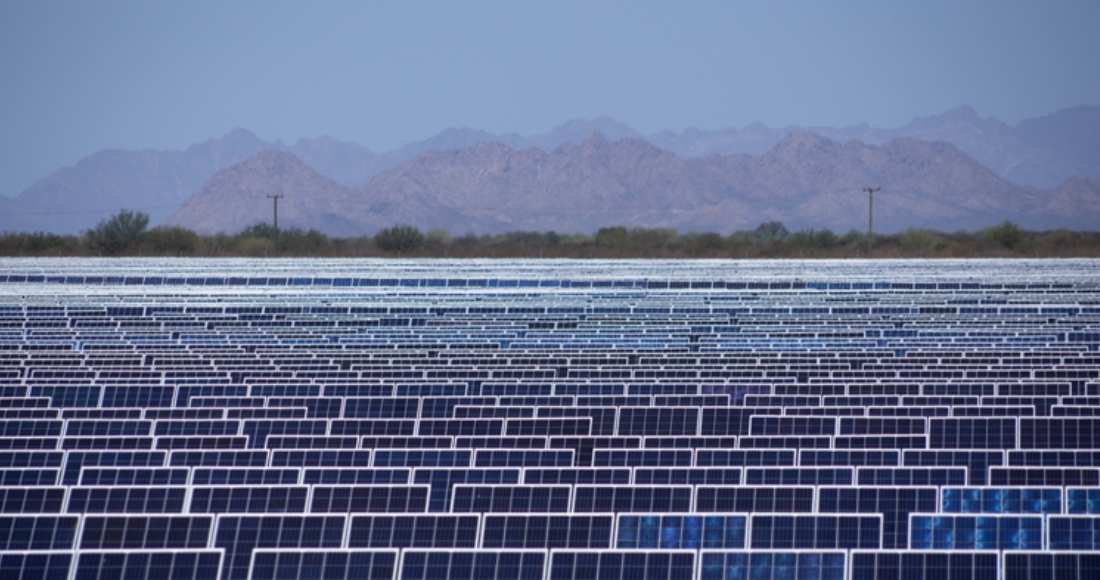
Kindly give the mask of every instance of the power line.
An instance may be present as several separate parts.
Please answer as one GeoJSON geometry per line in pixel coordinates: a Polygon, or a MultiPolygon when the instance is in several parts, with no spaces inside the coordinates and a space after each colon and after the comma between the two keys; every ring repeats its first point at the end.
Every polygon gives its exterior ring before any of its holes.
{"type": "MultiPolygon", "coordinates": [[[[113,214],[119,211],[119,208],[112,209],[75,210],[65,211],[14,212],[10,213],[0,212],[0,216],[40,216],[63,215],[113,214]]],[[[178,204],[170,205],[138,207],[136,208],[122,208],[134,211],[143,211],[159,209],[178,209],[186,205],[208,205],[213,204],[215,200],[207,201],[190,201],[178,204]]]]}
{"type": "Polygon", "coordinates": [[[873,258],[873,192],[881,190],[881,187],[866,187],[861,190],[868,192],[869,198],[869,215],[868,238],[868,259],[873,258]]]}
{"type": "Polygon", "coordinates": [[[278,234],[278,211],[277,211],[279,199],[285,197],[283,194],[276,194],[272,195],[270,194],[265,197],[273,200],[274,220],[274,224],[273,225],[276,237],[278,234]]]}

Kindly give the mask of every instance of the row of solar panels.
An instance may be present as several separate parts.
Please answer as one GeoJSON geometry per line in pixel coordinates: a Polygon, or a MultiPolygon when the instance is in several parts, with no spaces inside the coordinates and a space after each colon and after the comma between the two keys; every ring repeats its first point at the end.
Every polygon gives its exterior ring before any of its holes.
{"type": "MultiPolygon", "coordinates": [[[[904,577],[926,578],[948,573],[950,578],[996,578],[999,563],[1010,569],[1023,563],[1034,567],[1015,571],[1071,572],[1071,578],[1091,578],[1100,556],[1086,548],[1061,548],[1053,552],[1036,552],[1030,547],[1012,548],[1002,554],[986,551],[1001,540],[978,540],[985,548],[959,548],[946,552],[941,548],[918,548],[908,551],[854,549],[849,552],[825,548],[693,549],[567,548],[545,549],[516,548],[446,549],[339,548],[332,536],[330,522],[319,522],[321,537],[309,538],[292,524],[277,522],[278,537],[240,540],[241,528],[254,523],[261,529],[272,522],[252,522],[245,517],[227,522],[238,537],[224,537],[219,529],[218,548],[191,547],[174,550],[176,556],[166,559],[164,549],[147,548],[125,551],[95,548],[77,550],[85,575],[105,572],[98,566],[124,567],[128,557],[160,558],[160,567],[151,566],[155,560],[133,565],[126,577],[133,577],[134,572],[176,578],[175,564],[185,555],[208,556],[203,576],[183,576],[191,578],[262,578],[333,577],[325,564],[351,564],[349,557],[359,556],[358,566],[348,566],[336,578],[395,578],[393,565],[399,554],[403,560],[400,578],[543,578],[548,571],[551,578],[692,578],[697,572],[701,578],[846,578],[848,557],[853,579],[861,574],[904,571],[904,577]],[[380,558],[390,564],[387,570],[367,570],[364,563],[380,558]],[[109,557],[128,553],[132,555],[110,562],[109,557]],[[502,557],[508,554],[520,556],[509,563],[502,557]],[[696,570],[696,557],[701,561],[702,570],[696,570]],[[545,570],[545,560],[551,560],[550,570],[545,570]],[[1020,556],[1010,564],[1009,555],[1020,556]]],[[[3,553],[6,571],[34,572],[26,569],[30,556],[51,556],[59,558],[75,553],[58,550],[3,553]]],[[[1032,523],[1026,518],[1016,526],[1005,518],[986,518],[997,523],[996,529],[1023,527],[1032,523]]],[[[1025,533],[1015,543],[1034,544],[1025,533]]],[[[831,518],[826,516],[811,520],[812,525],[831,518]]],[[[200,562],[178,562],[195,566],[200,562]]],[[[58,572],[65,568],[57,561],[58,572]]]]}
{"type": "MultiPolygon", "coordinates": [[[[1051,485],[1055,486],[1100,485],[1100,468],[1076,467],[1007,467],[985,466],[980,469],[973,467],[821,467],[777,468],[749,467],[744,469],[731,467],[671,467],[672,461],[651,461],[642,466],[616,467],[622,462],[603,462],[597,450],[595,467],[573,468],[568,464],[559,469],[581,469],[608,470],[604,474],[577,472],[556,473],[554,478],[525,475],[525,483],[587,483],[650,484],[799,485],[941,486],[954,485],[1051,485]]],[[[406,465],[323,469],[304,469],[300,475],[296,466],[292,464],[282,468],[257,468],[247,471],[237,467],[235,471],[195,468],[193,472],[183,465],[170,468],[85,468],[79,472],[80,485],[177,485],[243,482],[248,479],[280,484],[313,483],[352,484],[377,482],[390,469],[413,468],[406,465]]],[[[71,471],[37,467],[0,469],[0,486],[54,486],[77,476],[71,471]]],[[[455,466],[445,462],[421,462],[414,469],[465,469],[506,468],[503,461],[495,465],[455,466]]],[[[524,470],[556,469],[551,461],[527,461],[524,470]]],[[[513,449],[496,455],[520,455],[513,449]]],[[[381,482],[388,483],[402,478],[394,475],[381,482]]],[[[573,456],[569,453],[553,452],[558,456],[573,456]]],[[[415,456],[420,452],[407,452],[415,456]]]]}
{"type": "MultiPolygon", "coordinates": [[[[366,463],[375,447],[390,447],[396,451],[430,449],[475,449],[482,448],[516,451],[551,449],[569,449],[578,454],[588,453],[601,448],[634,446],[632,450],[641,444],[638,440],[585,437],[508,439],[473,437],[438,437],[428,438],[383,436],[363,438],[361,450],[211,450],[58,450],[54,447],[29,449],[30,445],[14,449],[13,443],[0,450],[0,468],[58,467],[76,462],[81,465],[109,467],[152,467],[175,466],[214,467],[325,467],[363,467],[356,462],[366,463]]],[[[663,448],[647,447],[650,441],[657,445],[667,445],[667,450],[718,451],[726,453],[727,462],[737,467],[916,466],[964,466],[972,468],[1004,465],[1026,467],[1100,467],[1100,450],[911,450],[883,449],[842,450],[790,449],[742,450],[722,449],[724,438],[646,438],[646,451],[663,448]]],[[[20,442],[22,438],[5,438],[4,443],[20,442]]]]}
{"type": "MultiPolygon", "coordinates": [[[[8,419],[133,419],[156,420],[189,419],[284,419],[369,417],[369,415],[344,408],[344,399],[333,397],[196,397],[187,399],[191,407],[179,408],[158,407],[148,410],[125,407],[94,408],[90,407],[64,409],[45,405],[15,408],[0,406],[0,417],[8,419]],[[209,407],[210,401],[225,402],[226,407],[209,407]]],[[[965,399],[974,399],[974,403],[950,406],[942,404],[918,405],[901,408],[894,406],[867,406],[804,405],[781,407],[783,416],[859,417],[881,418],[892,417],[950,417],[1039,416],[1074,417],[1097,415],[1096,407],[1082,406],[1074,401],[1095,397],[959,397],[965,399]]],[[[571,414],[590,415],[598,422],[592,427],[600,435],[614,435],[615,418],[599,419],[600,409],[618,409],[604,401],[584,401],[597,404],[579,405],[564,404],[564,397],[486,397],[490,399],[550,399],[556,401],[548,407],[559,411],[549,411],[517,402],[502,404],[503,410],[485,411],[501,407],[453,405],[450,415],[455,418],[512,414],[518,417],[550,416],[571,414]]],[[[651,407],[682,406],[692,399],[705,399],[708,395],[666,396],[670,401],[666,404],[646,405],[651,407]]],[[[650,399],[646,396],[598,397],[598,399],[650,399]]],[[[759,410],[773,407],[774,403],[767,406],[748,406],[759,410]]],[[[421,418],[437,418],[446,416],[434,413],[421,418]]],[[[915,397],[895,398],[899,400],[919,399],[915,397]]],[[[629,407],[639,407],[634,400],[629,407]]],[[[335,446],[348,447],[342,443],[335,446]]]]}
{"type": "Polygon", "coordinates": [[[360,381],[329,382],[276,380],[243,382],[243,375],[231,375],[230,382],[175,382],[178,386],[137,382],[130,384],[99,384],[89,379],[55,379],[37,384],[23,378],[0,382],[0,408],[62,408],[66,414],[80,411],[94,417],[91,409],[98,409],[101,417],[123,416],[124,410],[156,409],[160,412],[174,405],[181,414],[197,398],[235,399],[238,403],[227,407],[254,408],[281,406],[303,406],[328,418],[343,411],[342,399],[376,397],[421,399],[419,418],[446,417],[459,405],[475,407],[489,405],[555,407],[666,407],[684,401],[709,407],[723,405],[723,397],[738,407],[761,409],[777,406],[788,409],[863,407],[867,409],[893,407],[950,407],[990,405],[1034,405],[1038,414],[1047,414],[1052,406],[1096,407],[1100,383],[1080,381],[1056,382],[1027,380],[996,382],[957,381],[915,382],[797,382],[773,377],[765,381],[655,381],[650,383],[613,381],[527,382],[471,381],[454,382],[360,381]]]}
{"type": "Polygon", "coordinates": [[[255,548],[246,562],[243,557],[230,562],[225,550],[135,551],[21,552],[0,554],[0,568],[13,571],[15,579],[122,580],[132,578],[163,578],[175,580],[212,580],[219,578],[270,580],[293,578],[315,578],[329,580],[569,580],[576,578],[620,579],[703,580],[877,580],[885,578],[944,578],[974,580],[1084,579],[1100,575],[1100,554],[1069,551],[1048,552],[910,551],[741,551],[719,550],[659,552],[640,550],[345,550],[326,548],[279,548],[255,548]]]}
{"type": "Polygon", "coordinates": [[[0,371],[8,378],[84,380],[89,381],[129,380],[149,383],[208,378],[234,378],[238,383],[253,377],[291,379],[357,380],[375,377],[375,373],[405,372],[414,379],[501,381],[527,379],[539,383],[554,380],[642,380],[687,379],[721,380],[723,378],[877,379],[913,378],[980,381],[984,379],[1016,380],[1094,380],[1100,378],[1100,371],[1094,361],[1083,358],[1059,365],[1059,368],[1008,360],[990,370],[989,365],[965,364],[911,363],[902,358],[881,361],[866,358],[857,361],[839,359],[815,364],[808,362],[756,364],[699,365],[691,369],[684,365],[577,364],[549,365],[479,364],[464,359],[450,360],[410,361],[402,364],[384,362],[317,359],[308,362],[267,362],[265,359],[228,363],[219,368],[196,368],[197,365],[173,367],[163,363],[159,368],[117,359],[114,365],[107,361],[89,361],[92,365],[73,365],[76,361],[62,357],[0,364],[0,371]],[[96,369],[94,362],[107,363],[96,369]]]}
{"type": "MultiPolygon", "coordinates": [[[[888,488],[821,487],[816,491],[817,503],[813,506],[814,488],[726,488],[722,491],[708,490],[701,496],[712,510],[682,510],[684,494],[679,491],[668,493],[645,488],[640,493],[622,492],[604,488],[577,512],[545,511],[531,513],[531,493],[540,501],[559,501],[561,494],[542,487],[525,493],[489,494],[494,488],[482,487],[480,500],[490,499],[498,502],[494,509],[464,509],[472,506],[467,486],[458,490],[464,511],[436,510],[456,517],[482,512],[484,518],[505,517],[523,527],[529,527],[528,521],[538,521],[544,531],[586,519],[570,517],[585,514],[648,513],[655,517],[717,517],[722,514],[748,515],[769,514],[766,524],[770,530],[778,517],[794,514],[806,525],[815,514],[867,514],[881,517],[881,534],[876,541],[886,548],[909,547],[913,513],[927,518],[1000,515],[1020,517],[1036,515],[1042,517],[1057,515],[1063,491],[1056,489],[1012,489],[964,488],[943,490],[943,509],[939,511],[940,495],[934,487],[888,488]],[[595,509],[597,500],[604,509],[595,509]]],[[[107,520],[145,526],[151,521],[164,522],[153,527],[162,543],[167,536],[164,525],[173,521],[189,527],[193,521],[237,521],[244,511],[256,515],[285,514],[286,497],[280,504],[272,499],[269,491],[249,492],[247,487],[236,487],[236,491],[214,490],[198,499],[203,512],[198,515],[173,514],[151,509],[157,506],[163,507],[173,499],[164,492],[142,488],[120,489],[92,489],[80,494],[77,507],[83,510],[83,518],[102,523],[107,520]],[[284,506],[275,509],[268,504],[284,506]]],[[[11,488],[5,500],[5,517],[11,528],[5,538],[11,538],[10,548],[26,547],[36,517],[47,523],[58,521],[45,514],[61,514],[64,501],[61,490],[11,488]]],[[[357,497],[372,495],[370,509],[319,512],[351,514],[339,517],[360,517],[354,513],[368,513],[379,521],[399,521],[435,529],[435,522],[422,511],[406,512],[410,502],[424,495],[419,487],[410,494],[389,486],[364,488],[357,497]]],[[[1069,528],[1080,527],[1085,520],[1095,522],[1095,514],[1084,520],[1076,516],[1098,513],[1095,490],[1070,490],[1068,508],[1072,509],[1086,508],[1088,512],[1071,512],[1069,528]]],[[[405,540],[392,540],[392,534],[383,535],[382,546],[454,546],[455,539],[437,539],[424,529],[420,534],[405,534],[405,540]]],[[[454,473],[434,472],[430,503],[446,503],[453,483],[449,478],[454,473]]],[[[573,545],[562,543],[569,534],[544,532],[535,537],[539,547],[573,545]]],[[[303,518],[316,522],[327,516],[302,513],[282,516],[298,522],[303,518]]],[[[346,488],[321,488],[331,503],[334,491],[349,493],[346,488]]],[[[937,519],[931,523],[922,520],[922,529],[944,525],[937,519]]],[[[851,542],[852,538],[838,539],[831,536],[814,541],[851,542]]],[[[514,534],[505,534],[508,542],[517,541],[511,536],[524,537],[518,529],[514,534]]],[[[117,543],[123,536],[117,529],[109,535],[117,543]]],[[[55,536],[43,531],[38,541],[48,541],[55,536]]],[[[463,535],[463,542],[472,542],[477,533],[463,535]]],[[[206,545],[207,541],[200,538],[195,545],[206,545]]],[[[155,547],[160,545],[142,544],[134,547],[155,547]]],[[[342,526],[338,534],[339,539],[345,537],[342,526]]],[[[774,541],[774,536],[765,536],[764,541],[774,541]]],[[[927,534],[922,533],[919,540],[925,542],[927,534]]],[[[81,513],[71,515],[75,522],[81,513]]],[[[143,541],[144,535],[137,535],[137,541],[143,541]]],[[[589,534],[581,538],[588,543],[589,534]]]]}
{"type": "MultiPolygon", "coordinates": [[[[737,440],[741,447],[759,442],[759,446],[832,448],[837,441],[852,441],[843,437],[894,436],[906,448],[957,449],[1100,449],[1100,417],[845,417],[779,416],[779,407],[600,407],[592,408],[548,407],[547,418],[453,418],[397,419],[380,412],[369,418],[346,419],[142,420],[52,419],[8,419],[0,423],[0,436],[5,437],[196,437],[247,437],[249,447],[263,447],[263,439],[270,435],[351,436],[478,436],[485,437],[578,436],[594,435],[594,420],[587,413],[611,419],[616,436],[712,436],[745,435],[737,440]],[[757,437],[778,441],[769,446],[757,437]],[[790,437],[790,443],[783,442],[782,437],[790,437]]],[[[221,401],[216,398],[205,402],[215,407],[221,401]]],[[[895,445],[879,445],[874,448],[891,448],[895,445]]]]}
{"type": "Polygon", "coordinates": [[[625,513],[549,514],[539,513],[408,515],[354,515],[333,517],[313,515],[255,515],[228,510],[219,514],[181,515],[112,514],[0,516],[0,550],[149,549],[227,548],[223,538],[249,518],[290,519],[328,523],[336,548],[375,548],[678,549],[887,549],[906,548],[921,550],[1100,550],[1100,516],[990,514],[949,514],[907,513],[908,546],[884,547],[884,515],[758,513],[625,513]]]}
{"type": "MultiPolygon", "coordinates": [[[[313,485],[296,485],[298,470],[268,470],[264,482],[244,481],[246,473],[229,469],[195,469],[191,485],[137,485],[125,483],[39,488],[5,485],[2,514],[56,513],[332,513],[335,499],[349,494],[373,498],[357,504],[346,503],[344,512],[411,513],[447,511],[467,513],[488,511],[482,498],[522,498],[527,502],[541,502],[537,512],[554,513],[563,511],[562,488],[571,487],[571,511],[638,511],[646,501],[649,509],[657,512],[704,511],[771,512],[876,513],[882,508],[855,503],[858,491],[919,495],[924,503],[910,511],[946,514],[1100,514],[1100,489],[1093,487],[947,486],[940,487],[863,485],[856,488],[835,485],[769,486],[738,483],[740,470],[710,470],[705,485],[686,486],[661,482],[678,475],[660,470],[604,470],[583,479],[602,483],[590,485],[559,477],[565,470],[538,469],[454,470],[443,469],[343,470],[330,468],[307,470],[300,476],[313,485]],[[325,485],[324,480],[345,474],[357,477],[359,484],[325,485]],[[535,489],[540,498],[530,499],[517,489],[535,489]],[[224,485],[209,485],[219,480],[224,485]]],[[[83,479],[107,479],[116,474],[141,473],[141,469],[101,469],[86,471],[83,479]]],[[[188,479],[187,472],[161,470],[166,479],[188,479]]],[[[508,504],[506,512],[525,511],[508,504]]]]}
{"type": "Polygon", "coordinates": [[[485,304],[463,306],[459,301],[445,306],[431,305],[392,304],[332,306],[314,306],[285,304],[261,306],[175,306],[155,305],[95,306],[72,305],[64,306],[0,305],[0,321],[70,320],[76,323],[113,322],[117,323],[211,321],[267,322],[308,320],[321,316],[335,320],[354,319],[359,316],[420,315],[489,322],[494,320],[523,322],[534,319],[596,321],[609,317],[599,315],[629,316],[636,319],[659,321],[662,326],[674,327],[685,322],[716,314],[718,319],[733,317],[762,323],[795,320],[811,325],[815,322],[866,323],[865,315],[888,316],[893,320],[915,323],[972,319],[979,324],[1008,320],[1023,324],[1032,316],[1056,316],[1059,323],[1092,322],[1100,313],[1100,308],[1069,301],[1059,304],[1041,300],[1029,301],[1017,300],[1010,304],[1005,300],[974,301],[948,300],[907,305],[902,302],[887,305],[817,304],[771,302],[749,306],[714,305],[707,301],[682,300],[675,304],[651,296],[630,301],[637,304],[608,306],[587,305],[563,306],[543,299],[493,306],[485,304]]]}
{"type": "Polygon", "coordinates": [[[980,282],[822,281],[728,281],[708,279],[683,280],[637,279],[545,279],[457,278],[379,278],[296,276],[285,277],[208,276],[48,275],[44,274],[0,274],[0,284],[46,284],[87,285],[240,287],[245,286],[275,287],[288,286],[424,288],[560,288],[627,289],[811,290],[826,291],[914,291],[1067,290],[1074,288],[1071,284],[1044,282],[1012,283],[980,282]]]}
{"type": "Polygon", "coordinates": [[[1100,267],[1096,259],[1084,258],[1048,259],[973,259],[839,260],[741,260],[537,259],[465,258],[447,259],[327,258],[315,257],[273,260],[266,258],[111,258],[78,257],[74,258],[7,258],[5,263],[11,271],[52,274],[121,272],[144,274],[170,272],[211,272],[242,275],[361,275],[365,272],[414,273],[419,276],[433,276],[442,271],[465,277],[477,272],[489,276],[502,273],[525,277],[527,272],[574,273],[614,278],[667,276],[678,277],[693,273],[705,278],[713,277],[716,272],[730,272],[738,277],[765,278],[809,278],[808,272],[831,279],[848,280],[867,274],[886,279],[979,280],[995,279],[1004,281],[1087,279],[1100,267]]]}

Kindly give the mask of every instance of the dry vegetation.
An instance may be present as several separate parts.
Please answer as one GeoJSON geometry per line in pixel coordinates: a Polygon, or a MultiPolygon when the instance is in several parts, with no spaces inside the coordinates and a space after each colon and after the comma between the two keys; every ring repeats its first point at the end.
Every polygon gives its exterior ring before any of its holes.
{"type": "MultiPolygon", "coordinates": [[[[202,236],[182,228],[156,228],[146,231],[142,215],[123,211],[80,236],[60,236],[44,232],[0,234],[0,256],[78,256],[311,257],[577,258],[628,258],[651,259],[702,258],[774,258],[843,259],[867,257],[868,237],[855,229],[841,236],[826,229],[790,232],[779,222],[765,222],[753,230],[736,232],[726,237],[713,233],[679,233],[673,230],[617,227],[602,228],[594,234],[560,234],[553,232],[512,232],[495,235],[478,235],[470,233],[456,237],[441,229],[423,233],[413,226],[400,225],[382,230],[372,237],[332,238],[312,230],[277,230],[268,224],[257,224],[239,233],[202,236]]],[[[1067,257],[1100,257],[1100,232],[1083,232],[1064,229],[1043,232],[1025,231],[1010,221],[973,232],[961,231],[950,233],[921,229],[874,236],[873,251],[875,258],[1067,257]]]]}

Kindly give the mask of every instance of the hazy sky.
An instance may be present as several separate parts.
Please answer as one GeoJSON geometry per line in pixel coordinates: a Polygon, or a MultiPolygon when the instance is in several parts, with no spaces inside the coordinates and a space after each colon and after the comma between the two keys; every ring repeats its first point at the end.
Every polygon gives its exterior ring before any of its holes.
{"type": "Polygon", "coordinates": [[[6,0],[0,3],[0,193],[12,196],[54,170],[102,148],[180,149],[242,126],[271,141],[328,135],[382,152],[453,127],[468,126],[493,132],[542,133],[569,119],[608,115],[646,134],[665,129],[741,127],[748,124],[841,126],[865,121],[877,127],[899,127],[915,116],[936,115],[964,103],[1009,123],[1100,100],[1100,1],[1016,0],[629,2],[608,1],[392,2],[154,2],[6,0]]]}

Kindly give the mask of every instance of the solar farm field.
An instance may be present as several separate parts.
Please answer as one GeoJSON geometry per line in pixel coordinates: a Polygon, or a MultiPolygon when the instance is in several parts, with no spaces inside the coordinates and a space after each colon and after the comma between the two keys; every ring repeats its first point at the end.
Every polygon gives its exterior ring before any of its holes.
{"type": "Polygon", "coordinates": [[[1100,260],[784,261],[326,260],[0,259],[0,579],[218,579],[690,579],[799,580],[1100,578],[1100,260]]]}

